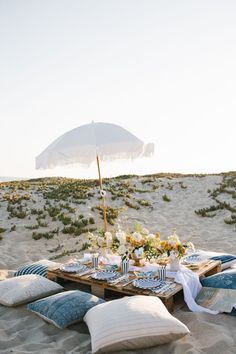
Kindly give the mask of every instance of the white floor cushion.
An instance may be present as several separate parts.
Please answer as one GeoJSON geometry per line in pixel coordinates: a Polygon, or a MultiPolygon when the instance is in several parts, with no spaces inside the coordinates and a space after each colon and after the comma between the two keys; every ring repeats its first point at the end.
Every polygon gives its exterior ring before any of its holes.
{"type": "Polygon", "coordinates": [[[0,304],[7,306],[14,306],[30,302],[59,292],[63,290],[63,287],[56,283],[41,276],[34,274],[24,275],[4,280],[0,282],[0,304]]]}
{"type": "Polygon", "coordinates": [[[138,296],[127,297],[98,305],[88,311],[83,320],[87,323],[90,332],[92,345],[92,353],[106,353],[114,351],[131,350],[150,347],[170,342],[178,339],[189,333],[188,328],[182,323],[171,315],[159,298],[152,296],[148,296],[136,295],[138,296]]]}

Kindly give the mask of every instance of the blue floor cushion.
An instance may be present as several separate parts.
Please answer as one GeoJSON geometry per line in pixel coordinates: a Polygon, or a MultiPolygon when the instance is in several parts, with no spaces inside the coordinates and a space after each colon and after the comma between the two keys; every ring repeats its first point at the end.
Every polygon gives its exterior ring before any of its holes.
{"type": "Polygon", "coordinates": [[[232,255],[223,254],[225,255],[214,256],[210,258],[210,259],[218,261],[218,260],[221,261],[222,264],[230,264],[230,265],[235,263],[236,261],[236,256],[232,255]]]}
{"type": "Polygon", "coordinates": [[[201,284],[205,287],[221,288],[228,289],[236,289],[236,269],[235,272],[224,272],[218,273],[214,275],[201,279],[201,284]]]}
{"type": "Polygon", "coordinates": [[[87,311],[93,307],[104,302],[104,300],[97,297],[89,293],[84,292],[77,290],[68,291],[36,301],[27,305],[28,309],[35,313],[46,321],[53,324],[58,328],[63,329],[72,324],[83,320],[83,318],[87,311]]]}

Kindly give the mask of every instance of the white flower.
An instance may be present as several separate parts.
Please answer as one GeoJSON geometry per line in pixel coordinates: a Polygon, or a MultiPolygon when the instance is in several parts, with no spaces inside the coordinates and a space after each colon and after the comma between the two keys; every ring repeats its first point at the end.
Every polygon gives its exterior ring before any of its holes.
{"type": "Polygon", "coordinates": [[[103,247],[104,247],[104,241],[105,241],[103,237],[99,237],[98,236],[97,241],[98,246],[103,247]]]}
{"type": "Polygon", "coordinates": [[[136,232],[135,232],[132,234],[131,235],[132,240],[137,241],[135,242],[140,242],[142,239],[142,235],[140,233],[136,232]]]}
{"type": "Polygon", "coordinates": [[[170,252],[170,257],[173,261],[177,256],[178,258],[178,253],[176,251],[172,250],[170,252]]]}
{"type": "Polygon", "coordinates": [[[177,245],[175,244],[180,244],[180,240],[178,236],[174,233],[174,234],[168,237],[168,244],[172,246],[177,245]]]}
{"type": "Polygon", "coordinates": [[[148,235],[149,234],[149,230],[145,228],[144,229],[143,227],[142,232],[144,235],[148,235]]]}
{"type": "Polygon", "coordinates": [[[120,243],[121,244],[125,244],[126,242],[126,236],[125,232],[124,232],[120,230],[115,234],[115,235],[118,240],[120,243]]]}
{"type": "Polygon", "coordinates": [[[127,251],[126,246],[123,244],[121,244],[117,250],[119,255],[124,255],[127,251]]]}
{"type": "Polygon", "coordinates": [[[137,258],[142,258],[144,255],[144,248],[142,247],[139,248],[134,250],[134,252],[137,258]]]}
{"type": "Polygon", "coordinates": [[[107,247],[110,248],[112,246],[113,238],[111,232],[106,232],[105,235],[107,247]]]}
{"type": "Polygon", "coordinates": [[[157,237],[153,234],[148,234],[147,239],[149,241],[154,241],[156,238],[157,237]]]}
{"type": "Polygon", "coordinates": [[[195,252],[195,247],[193,243],[192,242],[188,242],[187,247],[189,248],[187,249],[191,251],[189,252],[195,252]]]}

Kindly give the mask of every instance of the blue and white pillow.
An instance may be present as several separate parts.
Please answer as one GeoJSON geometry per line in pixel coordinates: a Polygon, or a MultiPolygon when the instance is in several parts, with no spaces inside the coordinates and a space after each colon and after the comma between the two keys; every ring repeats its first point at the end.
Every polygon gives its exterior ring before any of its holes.
{"type": "Polygon", "coordinates": [[[47,273],[47,270],[56,266],[60,267],[61,264],[52,261],[46,260],[42,260],[40,261],[24,265],[20,267],[14,272],[13,276],[18,276],[32,274],[37,274],[46,277],[47,273]]]}
{"type": "MultiPolygon", "coordinates": [[[[226,271],[201,279],[201,284],[205,287],[219,288],[228,289],[236,289],[236,268],[233,272],[233,268],[232,271],[226,271]]],[[[236,298],[235,300],[235,306],[231,312],[230,314],[236,316],[236,298]]]]}
{"type": "Polygon", "coordinates": [[[223,270],[232,267],[235,263],[236,265],[236,256],[232,254],[227,254],[218,252],[214,252],[210,251],[199,250],[199,251],[191,255],[192,256],[197,256],[201,257],[202,260],[206,260],[210,259],[217,260],[221,261],[221,269],[223,270]]]}
{"type": "Polygon", "coordinates": [[[227,272],[227,271],[215,274],[216,275],[209,276],[205,278],[201,279],[201,284],[205,287],[221,288],[228,289],[236,289],[236,269],[233,273],[233,271],[227,272]]]}
{"type": "Polygon", "coordinates": [[[89,293],[84,292],[77,290],[72,290],[61,293],[39,300],[27,305],[27,309],[35,313],[46,321],[53,324],[58,328],[63,329],[72,324],[83,320],[83,318],[88,310],[95,306],[106,301],[97,297],[89,293]]]}

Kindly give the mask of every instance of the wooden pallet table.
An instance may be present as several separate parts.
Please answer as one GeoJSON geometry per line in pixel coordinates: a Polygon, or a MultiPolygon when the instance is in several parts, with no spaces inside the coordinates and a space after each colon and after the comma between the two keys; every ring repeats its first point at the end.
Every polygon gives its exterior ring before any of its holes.
{"type": "MultiPolygon", "coordinates": [[[[47,278],[51,280],[55,281],[61,284],[66,288],[68,288],[67,284],[70,283],[70,288],[79,288],[79,285],[85,285],[92,294],[104,299],[108,300],[111,296],[116,297],[130,296],[135,295],[139,295],[156,296],[160,298],[170,312],[172,312],[180,298],[183,306],[183,290],[182,285],[174,282],[173,279],[168,278],[165,280],[173,282],[173,287],[170,292],[168,290],[162,294],[156,294],[149,290],[145,290],[136,288],[130,283],[124,286],[121,284],[111,285],[104,281],[96,280],[91,278],[89,274],[80,276],[75,273],[69,273],[63,272],[58,269],[49,269],[47,273],[47,278]]],[[[204,264],[195,271],[199,276],[207,276],[215,274],[221,271],[221,261],[211,261],[205,264],[204,264]]],[[[129,281],[135,279],[135,275],[131,272],[129,281]]]]}

